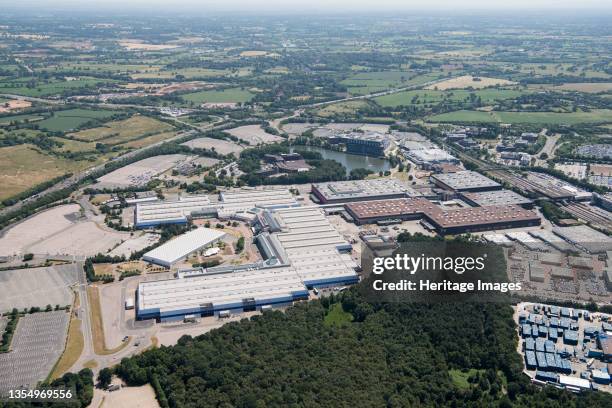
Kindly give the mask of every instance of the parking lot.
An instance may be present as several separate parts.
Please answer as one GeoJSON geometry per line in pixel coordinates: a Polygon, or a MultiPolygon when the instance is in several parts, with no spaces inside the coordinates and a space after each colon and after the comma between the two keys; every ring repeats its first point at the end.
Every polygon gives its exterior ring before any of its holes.
{"type": "Polygon", "coordinates": [[[0,393],[20,387],[32,387],[39,381],[44,380],[63,351],[70,314],[64,311],[55,311],[51,312],[42,312],[26,315],[20,318],[12,342],[12,351],[0,355],[0,393]]]}
{"type": "Polygon", "coordinates": [[[72,303],[72,293],[69,286],[77,282],[78,278],[76,268],[72,265],[57,265],[50,267],[21,269],[4,271],[0,271],[0,312],[6,312],[16,308],[20,310],[32,307],[39,307],[43,308],[47,305],[56,305],[65,306],[72,303]]]}

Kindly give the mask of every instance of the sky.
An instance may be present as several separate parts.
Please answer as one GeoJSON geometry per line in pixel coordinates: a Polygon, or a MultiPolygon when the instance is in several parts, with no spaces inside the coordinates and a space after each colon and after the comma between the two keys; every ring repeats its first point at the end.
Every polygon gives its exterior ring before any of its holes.
{"type": "Polygon", "coordinates": [[[252,13],[261,12],[331,12],[398,11],[432,10],[443,11],[496,10],[513,9],[544,10],[556,11],[566,9],[594,10],[603,9],[612,10],[612,0],[0,0],[0,9],[4,5],[8,7],[27,8],[33,12],[38,6],[42,9],[56,9],[61,8],[77,10],[85,10],[126,11],[140,8],[150,11],[154,9],[179,11],[194,10],[209,12],[214,11],[224,12],[229,11],[252,13]]]}

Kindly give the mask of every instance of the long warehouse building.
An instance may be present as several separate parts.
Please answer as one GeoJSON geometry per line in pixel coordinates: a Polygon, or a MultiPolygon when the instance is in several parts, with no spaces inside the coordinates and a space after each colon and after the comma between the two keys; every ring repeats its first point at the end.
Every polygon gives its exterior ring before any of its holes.
{"type": "Polygon", "coordinates": [[[473,192],[495,190],[502,190],[502,185],[481,174],[474,171],[466,170],[452,173],[448,173],[434,174],[430,176],[431,181],[437,186],[446,190],[450,190],[456,192],[460,192],[469,191],[473,192]]]}
{"type": "Polygon", "coordinates": [[[156,248],[144,254],[142,258],[144,261],[170,268],[175,264],[185,259],[191,254],[214,244],[223,238],[226,234],[218,230],[207,228],[197,228],[167,242],[156,248]]]}
{"type": "Polygon", "coordinates": [[[535,211],[525,209],[516,205],[503,205],[445,210],[423,198],[415,198],[411,199],[403,199],[350,203],[345,206],[347,211],[353,218],[357,224],[366,224],[389,220],[408,220],[423,219],[431,225],[442,235],[522,227],[540,225],[541,220],[535,211]]]}
{"type": "Polygon", "coordinates": [[[387,199],[419,196],[420,194],[407,185],[393,179],[375,179],[371,180],[358,180],[329,182],[316,184],[312,184],[311,191],[312,195],[322,204],[330,204],[351,202],[358,201],[387,199]]]}
{"type": "Polygon", "coordinates": [[[212,216],[216,215],[216,208],[212,205],[208,196],[204,195],[198,195],[194,196],[183,196],[176,200],[171,200],[151,202],[137,202],[134,212],[135,228],[143,228],[154,227],[166,224],[186,224],[189,217],[200,216],[212,216]]]}
{"type": "Polygon", "coordinates": [[[197,276],[168,280],[145,282],[139,284],[137,294],[137,316],[138,320],[149,319],[156,319],[160,321],[168,321],[180,319],[192,314],[202,317],[215,315],[223,311],[243,311],[256,310],[262,306],[278,304],[285,304],[308,298],[308,291],[296,273],[291,267],[282,266],[233,272],[201,274],[197,276]]]}
{"type": "Polygon", "coordinates": [[[217,206],[218,217],[222,219],[235,217],[247,213],[254,208],[267,209],[287,208],[299,206],[300,205],[293,194],[286,188],[268,188],[266,189],[235,189],[221,192],[219,196],[219,202],[217,206]]]}

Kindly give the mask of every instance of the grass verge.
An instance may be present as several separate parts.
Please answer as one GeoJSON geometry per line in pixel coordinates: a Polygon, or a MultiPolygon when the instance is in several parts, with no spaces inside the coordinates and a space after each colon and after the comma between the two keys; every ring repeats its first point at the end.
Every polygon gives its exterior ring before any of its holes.
{"type": "Polygon", "coordinates": [[[103,321],[102,317],[102,313],[98,288],[95,286],[89,286],[87,290],[89,302],[90,316],[91,321],[94,352],[98,355],[108,355],[116,353],[123,349],[130,343],[131,337],[118,346],[112,349],[108,349],[105,342],[103,321]]]}

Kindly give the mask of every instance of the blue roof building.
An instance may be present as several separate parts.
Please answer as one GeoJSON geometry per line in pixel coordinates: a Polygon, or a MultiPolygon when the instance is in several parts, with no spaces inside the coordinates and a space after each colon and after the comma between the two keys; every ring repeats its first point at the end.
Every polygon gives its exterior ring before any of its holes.
{"type": "Polygon", "coordinates": [[[557,374],[547,371],[540,370],[536,371],[536,379],[541,380],[539,381],[554,382],[558,382],[558,378],[557,374]]]}
{"type": "Polygon", "coordinates": [[[565,330],[563,338],[565,344],[576,345],[578,342],[578,333],[574,331],[565,330]]]}
{"type": "Polygon", "coordinates": [[[533,369],[537,368],[537,362],[536,357],[534,352],[530,350],[528,350],[525,354],[525,362],[527,369],[533,369]]]}
{"type": "Polygon", "coordinates": [[[537,365],[539,369],[548,369],[547,359],[546,358],[546,354],[543,352],[537,352],[535,353],[536,355],[537,365]]]}
{"type": "Polygon", "coordinates": [[[532,336],[531,335],[531,326],[527,324],[523,324],[522,327],[522,336],[523,338],[532,336]]]}

